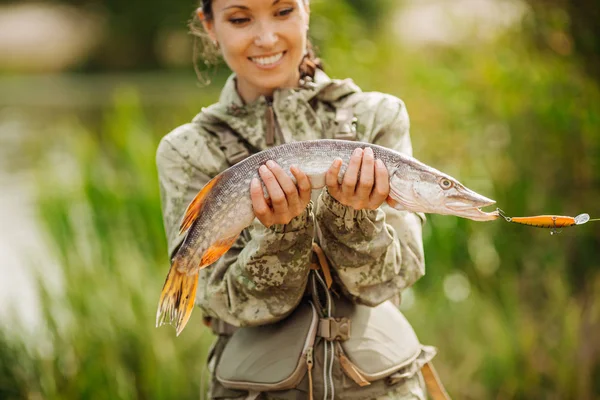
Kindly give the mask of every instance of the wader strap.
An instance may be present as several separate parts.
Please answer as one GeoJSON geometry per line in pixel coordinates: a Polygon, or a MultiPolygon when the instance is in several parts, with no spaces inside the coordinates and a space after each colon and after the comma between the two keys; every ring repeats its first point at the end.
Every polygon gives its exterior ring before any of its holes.
{"type": "Polygon", "coordinates": [[[241,138],[236,135],[227,128],[225,127],[221,127],[214,132],[219,137],[220,147],[223,152],[228,163],[232,166],[246,158],[250,155],[249,151],[244,145],[241,138]]]}
{"type": "Polygon", "coordinates": [[[311,269],[316,270],[322,270],[324,275],[328,290],[330,289],[333,281],[331,276],[330,267],[326,257],[321,247],[317,243],[313,242],[312,245],[312,249],[317,258],[318,264],[313,262],[310,267],[311,269]]]}
{"type": "Polygon", "coordinates": [[[431,362],[428,362],[422,367],[421,372],[425,381],[428,393],[433,400],[449,400],[451,399],[444,387],[438,375],[431,362]]]}

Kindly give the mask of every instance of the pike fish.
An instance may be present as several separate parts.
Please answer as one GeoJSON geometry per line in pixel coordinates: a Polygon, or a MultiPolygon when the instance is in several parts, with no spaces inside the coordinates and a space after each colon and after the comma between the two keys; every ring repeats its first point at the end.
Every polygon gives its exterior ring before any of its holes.
{"type": "Polygon", "coordinates": [[[325,186],[325,174],[337,157],[341,158],[343,163],[338,179],[341,183],[351,155],[356,148],[372,148],[375,158],[382,160],[388,169],[390,180],[389,204],[400,210],[458,216],[477,221],[490,221],[498,218],[498,211],[484,212],[479,208],[491,205],[495,202],[467,188],[455,179],[411,157],[378,145],[367,143],[324,139],[295,142],[274,147],[253,155],[222,172],[206,184],[189,205],[184,215],[180,228],[180,233],[187,232],[182,244],[174,257],[160,296],[156,325],[171,324],[175,325],[177,336],[181,333],[190,318],[194,303],[199,271],[217,261],[233,244],[243,229],[251,225],[255,217],[250,197],[250,184],[252,179],[258,176],[258,168],[269,160],[275,161],[294,179],[288,169],[294,164],[309,177],[313,189],[319,189],[325,186]]]}

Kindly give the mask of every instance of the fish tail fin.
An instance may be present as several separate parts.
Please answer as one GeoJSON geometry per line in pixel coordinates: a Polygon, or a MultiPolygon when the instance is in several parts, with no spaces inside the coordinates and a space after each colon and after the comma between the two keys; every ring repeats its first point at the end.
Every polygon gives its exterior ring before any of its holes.
{"type": "Polygon", "coordinates": [[[190,317],[193,310],[198,281],[198,270],[189,274],[178,271],[178,262],[176,257],[169,271],[160,296],[156,319],[156,326],[158,327],[167,324],[175,325],[177,337],[186,325],[190,317]]]}
{"type": "Polygon", "coordinates": [[[203,253],[199,267],[190,273],[180,272],[181,258],[177,256],[174,258],[166,279],[160,296],[156,319],[156,325],[157,327],[167,324],[175,325],[177,337],[185,327],[190,317],[193,310],[198,283],[199,270],[212,264],[228,251],[240,234],[236,234],[216,241],[203,253]]]}
{"type": "Polygon", "coordinates": [[[190,228],[196,220],[200,214],[204,205],[206,199],[208,195],[214,187],[221,179],[221,175],[219,175],[209,181],[198,193],[190,203],[187,208],[180,226],[180,230],[179,233],[181,234],[190,228]]]}

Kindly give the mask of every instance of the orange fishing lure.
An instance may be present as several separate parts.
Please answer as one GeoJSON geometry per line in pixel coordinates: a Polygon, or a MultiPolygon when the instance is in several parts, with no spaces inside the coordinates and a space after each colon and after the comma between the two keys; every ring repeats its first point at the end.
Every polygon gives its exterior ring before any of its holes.
{"type": "Polygon", "coordinates": [[[576,225],[582,225],[589,221],[598,221],[599,219],[595,219],[591,220],[589,215],[585,213],[579,215],[575,217],[554,215],[544,215],[525,217],[508,217],[501,209],[497,209],[498,212],[506,221],[541,228],[550,228],[552,236],[554,234],[560,233],[560,228],[568,227],[576,225]]]}

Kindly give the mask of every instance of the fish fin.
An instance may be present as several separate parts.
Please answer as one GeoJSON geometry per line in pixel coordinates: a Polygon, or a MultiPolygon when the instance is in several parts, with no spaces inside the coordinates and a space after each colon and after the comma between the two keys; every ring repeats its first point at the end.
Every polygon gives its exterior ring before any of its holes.
{"type": "Polygon", "coordinates": [[[391,207],[397,210],[406,210],[406,209],[402,204],[398,202],[390,196],[389,195],[386,199],[387,204],[391,207]]]}
{"type": "Polygon", "coordinates": [[[188,274],[178,270],[179,263],[176,257],[169,271],[160,296],[156,320],[157,327],[167,324],[175,325],[177,337],[186,325],[191,315],[193,309],[198,282],[198,271],[188,274]]]}
{"type": "Polygon", "coordinates": [[[215,241],[203,254],[201,260],[201,268],[209,265],[213,263],[217,260],[228,251],[236,240],[240,233],[235,233],[237,234],[215,241]]]}
{"type": "Polygon", "coordinates": [[[191,202],[188,206],[184,215],[183,221],[181,222],[180,229],[179,233],[181,234],[190,228],[195,220],[197,219],[200,214],[204,204],[204,200],[205,200],[208,194],[220,179],[222,175],[219,175],[209,181],[200,191],[191,202]]]}

